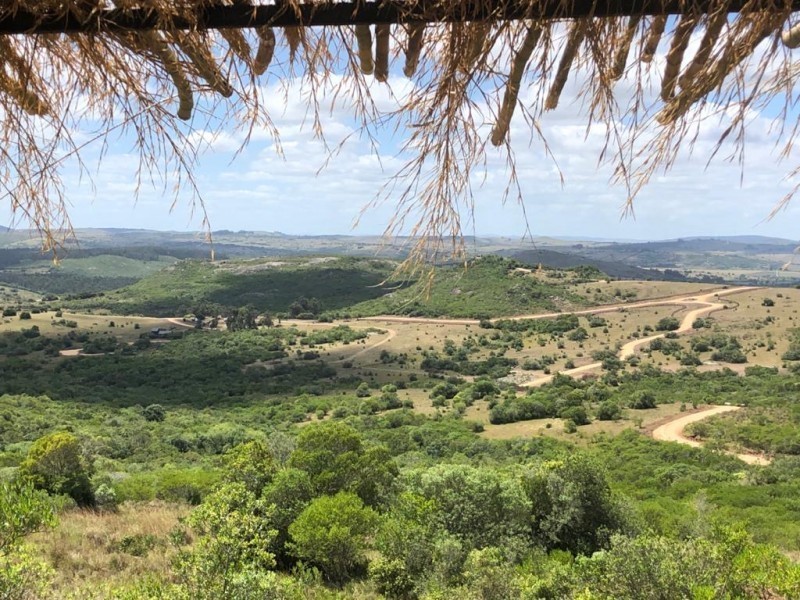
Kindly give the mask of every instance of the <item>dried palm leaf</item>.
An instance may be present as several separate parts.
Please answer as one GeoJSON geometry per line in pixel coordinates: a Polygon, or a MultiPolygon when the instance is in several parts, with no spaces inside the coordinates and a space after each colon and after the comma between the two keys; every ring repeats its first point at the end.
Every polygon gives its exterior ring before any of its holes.
{"type": "Polygon", "coordinates": [[[557,108],[560,96],[567,81],[572,64],[580,45],[584,39],[588,23],[588,19],[581,19],[574,22],[570,29],[565,47],[558,66],[555,77],[552,83],[545,102],[545,110],[552,110],[557,108]]]}
{"type": "Polygon", "coordinates": [[[374,70],[374,65],[372,53],[372,39],[371,30],[369,25],[355,25],[355,33],[358,49],[358,53],[360,64],[361,72],[366,75],[372,74],[374,70]]]}
{"type": "Polygon", "coordinates": [[[391,29],[389,24],[378,24],[375,28],[375,63],[374,72],[376,80],[382,82],[387,81],[389,72],[389,49],[391,29]]]}
{"type": "Polygon", "coordinates": [[[299,48],[302,42],[302,29],[299,27],[285,27],[284,32],[290,51],[290,61],[294,62],[299,48]]]}
{"type": "Polygon", "coordinates": [[[0,38],[0,59],[10,65],[16,71],[17,77],[10,76],[0,64],[0,89],[16,102],[27,113],[36,116],[41,116],[49,112],[48,106],[32,88],[32,75],[30,67],[20,56],[8,38],[0,38]]]}
{"type": "Polygon", "coordinates": [[[729,41],[722,56],[713,64],[707,65],[696,78],[690,88],[684,90],[661,110],[656,117],[657,121],[663,125],[669,124],[682,117],[693,104],[720,86],[728,75],[744,60],[751,56],[757,46],[765,39],[774,32],[779,23],[780,15],[770,14],[762,15],[740,16],[738,20],[739,30],[743,34],[729,41]]]}
{"type": "Polygon", "coordinates": [[[709,16],[706,26],[706,30],[699,47],[692,61],[684,70],[679,79],[679,85],[684,90],[690,87],[696,77],[708,60],[716,44],[724,26],[727,22],[727,12],[722,8],[709,16]]]}
{"type": "Polygon", "coordinates": [[[226,98],[232,96],[233,89],[227,79],[223,76],[207,43],[200,34],[193,32],[176,32],[171,35],[181,50],[189,59],[199,74],[215,92],[226,98]]]}
{"type": "Polygon", "coordinates": [[[521,81],[530,57],[542,34],[542,28],[540,23],[532,23],[528,28],[522,45],[513,58],[508,80],[496,123],[492,131],[491,142],[495,147],[501,145],[506,138],[510,124],[517,102],[521,81]]]}
{"type": "Polygon", "coordinates": [[[488,40],[491,27],[491,23],[484,21],[479,21],[468,25],[465,33],[467,37],[466,51],[462,60],[461,66],[462,72],[469,73],[474,70],[476,61],[477,61],[487,45],[488,40]]]}
{"type": "Polygon", "coordinates": [[[408,43],[406,51],[405,65],[403,71],[406,77],[412,77],[416,71],[424,39],[425,24],[419,23],[412,23],[407,27],[408,37],[408,43]]]}
{"type": "Polygon", "coordinates": [[[24,85],[18,80],[10,76],[0,69],[0,91],[10,97],[21,108],[30,115],[37,116],[45,115],[48,111],[47,106],[29,87],[24,85]]]}
{"type": "Polygon", "coordinates": [[[220,34],[227,43],[233,53],[246,64],[250,62],[251,58],[251,49],[247,40],[241,31],[236,29],[221,29],[220,34]]]}
{"type": "Polygon", "coordinates": [[[616,55],[610,76],[612,80],[617,80],[622,77],[624,72],[632,42],[641,20],[641,16],[632,16],[629,19],[624,33],[617,46],[616,55]]]}
{"type": "Polygon", "coordinates": [[[781,32],[781,41],[787,48],[794,49],[800,46],[800,22],[781,32]]]}
{"type": "Polygon", "coordinates": [[[276,42],[276,38],[272,27],[260,27],[255,29],[259,39],[259,44],[253,64],[253,70],[256,75],[262,75],[268,68],[273,58],[276,42]]]}
{"type": "Polygon", "coordinates": [[[138,51],[143,47],[151,52],[171,79],[178,95],[179,105],[177,116],[183,120],[191,120],[194,104],[192,88],[180,64],[176,54],[160,33],[151,31],[138,33],[120,37],[121,43],[138,51]]]}
{"type": "Polygon", "coordinates": [[[641,58],[642,62],[648,63],[652,61],[660,41],[666,25],[667,17],[658,15],[654,17],[651,21],[649,30],[641,54],[641,58]]]}
{"type": "Polygon", "coordinates": [[[697,23],[697,17],[694,15],[682,15],[679,20],[672,38],[671,46],[667,55],[664,75],[662,80],[661,97],[663,101],[668,102],[674,95],[677,80],[684,54],[690,40],[691,33],[697,23]]]}

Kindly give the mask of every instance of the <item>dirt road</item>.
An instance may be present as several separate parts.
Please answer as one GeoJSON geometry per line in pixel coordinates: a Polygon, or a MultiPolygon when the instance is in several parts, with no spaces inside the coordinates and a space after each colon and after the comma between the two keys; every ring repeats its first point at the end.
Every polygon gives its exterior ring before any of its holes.
{"type": "MultiPolygon", "coordinates": [[[[709,305],[714,304],[720,307],[724,305],[710,302],[709,298],[758,289],[755,286],[713,290],[697,296],[679,295],[656,299],[637,302],[608,305],[575,311],[527,314],[495,318],[489,320],[495,322],[501,320],[521,320],[554,318],[568,314],[581,315],[592,315],[641,308],[676,305],[698,304],[709,305]]],[[[477,319],[457,318],[447,319],[424,317],[385,316],[361,317],[356,321],[374,321],[417,324],[477,325],[481,322],[477,319]]],[[[689,327],[691,330],[691,323],[696,316],[689,320],[689,327]]],[[[700,308],[697,312],[703,312],[704,308],[700,308]]]]}
{"type": "MultiPolygon", "coordinates": [[[[612,310],[616,310],[671,305],[684,307],[698,305],[698,307],[688,312],[684,317],[675,333],[679,334],[693,331],[693,323],[697,318],[706,316],[725,307],[724,303],[712,301],[717,297],[759,289],[755,287],[739,287],[709,292],[698,296],[690,296],[676,297],[672,299],[663,299],[656,301],[617,305],[612,310]]],[[[618,354],[619,360],[625,360],[634,354],[639,348],[649,344],[652,340],[663,338],[667,334],[658,334],[630,341],[622,346],[618,354]]],[[[559,372],[563,374],[573,376],[598,369],[603,365],[599,361],[572,369],[559,372]]],[[[538,387],[551,381],[555,376],[551,375],[521,384],[522,387],[538,387]]],[[[611,312],[612,307],[603,307],[595,312],[587,311],[581,311],[572,314],[596,314],[600,312],[611,312]]]]}
{"type": "Polygon", "coordinates": [[[336,362],[350,361],[359,357],[366,353],[370,352],[376,348],[387,343],[393,339],[398,333],[396,330],[389,328],[385,328],[388,335],[382,339],[379,340],[374,343],[366,345],[365,347],[350,356],[339,359],[336,362]]]}
{"type": "MultiPolygon", "coordinates": [[[[678,417],[656,428],[651,434],[655,440],[676,442],[695,447],[702,447],[702,442],[684,436],[684,430],[686,426],[712,416],[729,412],[741,410],[739,406],[716,406],[702,411],[678,417]]],[[[742,454],[730,452],[730,454],[749,464],[764,465],[770,464],[771,460],[761,455],[751,454],[742,454]]]]}

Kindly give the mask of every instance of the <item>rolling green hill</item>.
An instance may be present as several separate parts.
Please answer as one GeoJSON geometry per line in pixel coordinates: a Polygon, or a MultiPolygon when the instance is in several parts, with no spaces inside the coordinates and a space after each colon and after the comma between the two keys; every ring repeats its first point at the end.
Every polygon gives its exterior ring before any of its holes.
{"type": "Polygon", "coordinates": [[[0,248],[0,283],[46,295],[76,296],[100,293],[133,284],[140,279],[182,259],[204,256],[195,251],[190,251],[160,247],[140,247],[136,248],[71,248],[59,256],[59,263],[54,263],[52,255],[44,254],[37,248],[0,248]]]}
{"type": "Polygon", "coordinates": [[[385,314],[413,316],[482,318],[548,311],[567,310],[588,305],[587,299],[568,290],[566,284],[573,281],[578,274],[562,271],[546,271],[543,277],[533,276],[520,269],[521,265],[514,261],[494,256],[486,256],[472,261],[466,269],[462,267],[449,267],[437,269],[431,284],[421,281],[411,286],[387,294],[380,298],[356,305],[349,311],[352,316],[371,316],[385,314]]]}
{"type": "Polygon", "coordinates": [[[335,316],[369,316],[383,314],[480,318],[544,311],[568,310],[589,304],[586,299],[568,290],[567,285],[580,275],[575,272],[550,270],[533,276],[517,262],[493,255],[471,261],[469,267],[442,267],[436,270],[432,283],[421,281],[380,285],[392,276],[396,263],[384,260],[349,258],[292,258],[219,261],[182,261],[147,276],[129,286],[90,298],[67,302],[68,307],[79,310],[104,310],[116,314],[138,314],[156,316],[178,316],[201,309],[207,314],[250,305],[259,310],[277,314],[289,312],[291,304],[303,297],[318,300],[320,313],[335,316]]]}
{"type": "Polygon", "coordinates": [[[173,316],[195,311],[198,306],[204,306],[207,313],[250,305],[261,311],[277,313],[287,312],[291,304],[302,297],[318,299],[322,311],[336,311],[387,293],[377,286],[390,275],[396,265],[388,261],[350,258],[263,259],[211,262],[205,261],[183,261],[152,274],[129,286],[104,295],[71,303],[74,309],[103,309],[118,314],[140,314],[158,316],[173,316]]]}

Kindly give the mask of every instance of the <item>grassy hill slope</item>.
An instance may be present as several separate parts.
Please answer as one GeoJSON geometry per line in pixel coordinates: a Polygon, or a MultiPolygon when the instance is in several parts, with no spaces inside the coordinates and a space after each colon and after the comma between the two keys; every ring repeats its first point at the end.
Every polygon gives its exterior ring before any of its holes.
{"type": "Polygon", "coordinates": [[[356,305],[349,311],[352,316],[371,316],[385,314],[414,316],[479,318],[571,309],[588,305],[587,299],[568,290],[566,283],[573,283],[578,274],[559,271],[546,271],[542,277],[521,270],[518,262],[494,256],[486,256],[472,261],[466,269],[459,267],[440,268],[436,273],[432,284],[428,290],[424,282],[418,282],[411,286],[387,294],[380,298],[356,305]]]}
{"type": "Polygon", "coordinates": [[[200,305],[212,305],[211,311],[251,305],[260,311],[278,313],[287,311],[291,303],[301,297],[319,299],[323,311],[336,311],[357,303],[386,294],[385,290],[375,287],[393,272],[394,264],[388,261],[346,258],[316,258],[312,259],[262,259],[239,261],[183,261],[144,278],[132,285],[98,297],[73,303],[72,307],[78,309],[104,309],[117,314],[140,314],[158,316],[174,316],[192,312],[200,305]]]}

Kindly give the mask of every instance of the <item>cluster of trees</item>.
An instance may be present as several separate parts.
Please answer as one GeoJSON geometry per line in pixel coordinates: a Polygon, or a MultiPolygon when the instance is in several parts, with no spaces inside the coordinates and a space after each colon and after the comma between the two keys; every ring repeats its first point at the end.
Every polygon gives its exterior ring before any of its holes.
{"type": "Polygon", "coordinates": [[[481,322],[481,327],[486,328],[495,328],[504,331],[524,332],[530,334],[562,334],[570,332],[579,327],[579,318],[573,314],[566,314],[550,319],[503,319],[492,322],[488,321],[481,322]]]}
{"type": "Polygon", "coordinates": [[[492,355],[482,360],[470,360],[460,355],[456,355],[452,357],[442,357],[437,351],[423,351],[420,366],[423,370],[432,373],[449,371],[472,376],[488,376],[494,378],[500,378],[509,374],[512,368],[519,363],[516,359],[498,355],[492,355]]]}
{"type": "Polygon", "coordinates": [[[143,398],[166,405],[183,404],[203,405],[257,394],[294,393],[335,387],[335,369],[318,360],[288,361],[269,368],[247,367],[254,363],[289,357],[289,349],[305,341],[322,344],[329,340],[353,341],[368,335],[346,327],[327,333],[305,335],[293,328],[280,328],[192,334],[157,347],[119,345],[112,335],[90,335],[77,331],[55,338],[10,333],[0,339],[0,350],[13,357],[0,364],[0,393],[47,395],[56,399],[70,398],[114,402],[121,405],[136,405],[143,398]],[[40,349],[51,355],[57,355],[59,348],[81,344],[87,353],[121,352],[104,356],[71,359],[51,366],[48,361],[33,357],[28,359],[21,356],[40,349]]]}
{"type": "MultiPolygon", "coordinates": [[[[347,594],[397,598],[432,597],[498,598],[537,597],[638,598],[651,584],[676,599],[714,589],[738,598],[796,597],[797,570],[774,549],[753,544],[746,535],[725,525],[758,507],[759,519],[750,523],[757,538],[794,550],[800,527],[792,523],[800,479],[798,465],[781,458],[768,468],[748,471],[735,459],[695,449],[657,443],[632,432],[613,438],[600,438],[585,452],[544,438],[495,443],[475,436],[468,424],[453,416],[433,419],[404,410],[325,421],[299,429],[296,436],[274,432],[266,435],[263,403],[202,412],[163,404],[119,411],[77,403],[66,413],[67,402],[27,403],[6,397],[0,401],[8,428],[0,430],[0,461],[17,465],[15,485],[71,495],[75,501],[105,507],[119,501],[157,497],[200,504],[185,525],[192,531],[168,577],[144,580],[119,591],[120,598],[302,597],[311,593],[327,598],[324,586],[347,586],[347,594]],[[110,478],[97,467],[119,473],[125,463],[108,455],[96,462],[90,454],[129,437],[129,459],[136,470],[128,476],[110,478]],[[36,434],[55,422],[82,429],[83,433],[36,434]],[[17,441],[40,435],[15,462],[17,441]],[[160,465],[181,463],[195,467],[170,471],[160,465]],[[221,426],[222,414],[241,423],[221,426]],[[182,453],[177,447],[182,440],[190,444],[182,453]],[[708,501],[694,501],[698,492],[708,501]]],[[[661,397],[746,399],[755,406],[773,407],[778,396],[790,407],[794,381],[769,370],[750,370],[744,378],[731,373],[664,373],[647,368],[585,383],[558,376],[554,385],[534,391],[538,401],[582,398],[599,413],[607,407],[646,403],[661,397]]],[[[470,398],[503,396],[495,382],[483,380],[471,383],[442,382],[440,393],[459,405],[470,398]]],[[[386,386],[360,402],[396,394],[396,390],[386,386]]]]}
{"type": "Polygon", "coordinates": [[[743,363],[747,362],[747,358],[741,348],[741,344],[735,336],[718,333],[692,338],[690,345],[693,351],[697,353],[712,351],[711,358],[713,360],[732,363],[743,363]]]}
{"type": "Polygon", "coordinates": [[[288,572],[300,561],[307,567],[316,567],[330,585],[340,586],[356,578],[368,578],[379,591],[391,597],[404,598],[462,588],[471,573],[482,577],[483,562],[521,564],[528,553],[556,549],[584,555],[608,545],[614,532],[628,531],[626,511],[611,491],[598,465],[585,457],[568,456],[556,461],[535,463],[512,470],[446,464],[400,472],[386,447],[366,443],[357,431],[343,423],[324,423],[302,429],[293,452],[281,462],[264,444],[252,442],[237,447],[227,456],[222,485],[207,497],[188,522],[199,541],[181,555],[177,568],[179,588],[198,598],[225,598],[225,590],[244,580],[253,583],[272,569],[288,572]]]}
{"type": "Polygon", "coordinates": [[[782,360],[789,361],[800,361],[800,329],[794,328],[788,331],[790,343],[788,348],[785,353],[781,356],[782,360]]]}
{"type": "Polygon", "coordinates": [[[210,316],[224,315],[244,305],[252,305],[260,314],[266,312],[273,315],[289,314],[291,306],[299,302],[297,315],[312,312],[318,313],[323,309],[314,298],[325,298],[325,310],[342,311],[359,302],[384,295],[387,291],[379,286],[394,270],[391,262],[368,259],[344,258],[318,263],[304,259],[284,258],[279,265],[268,259],[263,259],[263,266],[254,260],[221,264],[197,260],[181,260],[169,269],[153,273],[124,288],[108,292],[103,296],[72,301],[67,305],[80,310],[110,310],[117,314],[143,314],[166,317],[193,313],[196,307],[206,305],[215,307],[210,316]]]}
{"type": "Polygon", "coordinates": [[[315,298],[307,298],[302,296],[290,304],[288,308],[288,314],[291,318],[304,319],[314,319],[319,315],[322,309],[320,301],[315,298]]]}
{"type": "Polygon", "coordinates": [[[552,460],[533,460],[506,468],[443,463],[400,470],[385,447],[369,444],[353,429],[337,422],[304,427],[291,454],[279,457],[267,445],[251,442],[235,448],[226,458],[222,482],[186,520],[197,541],[179,554],[171,581],[149,581],[126,589],[124,598],[303,598],[312,593],[327,597],[319,583],[335,588],[347,586],[348,596],[405,599],[451,597],[483,599],[530,598],[639,599],[795,597],[800,591],[800,568],[774,548],[757,545],[739,528],[721,525],[701,527],[687,536],[664,535],[654,530],[612,489],[601,465],[587,454],[571,453],[552,460]]]}

